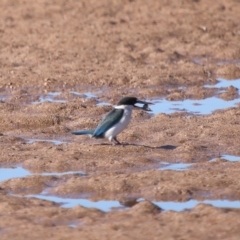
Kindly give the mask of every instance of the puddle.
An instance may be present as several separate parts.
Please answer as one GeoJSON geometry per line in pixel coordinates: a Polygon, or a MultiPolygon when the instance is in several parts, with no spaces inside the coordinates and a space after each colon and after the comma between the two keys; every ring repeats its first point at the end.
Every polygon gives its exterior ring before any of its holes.
{"type": "Polygon", "coordinates": [[[67,225],[71,228],[77,228],[77,225],[75,224],[69,224],[67,225]]]}
{"type": "MultiPolygon", "coordinates": [[[[226,101],[220,98],[215,97],[211,97],[201,100],[192,100],[188,99],[181,101],[169,101],[165,99],[160,100],[154,103],[155,104],[151,106],[152,111],[154,114],[163,113],[169,114],[177,112],[187,112],[199,115],[203,115],[210,114],[217,110],[220,110],[233,107],[236,107],[239,102],[240,104],[240,99],[229,100],[231,101],[226,101]]],[[[205,85],[205,87],[210,88],[226,88],[230,86],[233,86],[239,89],[240,89],[240,79],[232,80],[226,80],[219,78],[217,84],[213,85],[205,85]]]]}
{"type": "Polygon", "coordinates": [[[160,167],[158,170],[169,170],[180,171],[189,169],[192,164],[182,163],[163,163],[165,166],[160,167]]]}
{"type": "Polygon", "coordinates": [[[209,59],[201,57],[192,58],[191,61],[196,64],[200,65],[204,65],[209,62],[213,63],[219,66],[221,65],[236,64],[240,64],[240,59],[227,59],[229,60],[223,59],[209,59]]]}
{"type": "Polygon", "coordinates": [[[81,93],[75,91],[71,91],[71,93],[72,93],[79,96],[87,96],[85,97],[89,99],[94,98],[98,101],[97,106],[110,106],[111,104],[107,102],[102,102],[98,100],[96,94],[101,92],[103,91],[97,91],[99,92],[93,93],[89,92],[81,93]]]}
{"type": "Polygon", "coordinates": [[[151,106],[152,111],[154,114],[163,113],[169,114],[177,112],[190,112],[190,113],[203,115],[210,114],[216,110],[220,110],[236,106],[240,101],[239,99],[235,99],[230,101],[225,101],[221,99],[214,97],[213,97],[201,100],[193,100],[173,101],[168,101],[164,99],[159,102],[155,102],[153,106],[151,106]]]}
{"type": "Polygon", "coordinates": [[[216,79],[219,81],[216,84],[212,85],[204,85],[204,87],[209,88],[229,88],[227,87],[232,86],[236,88],[240,89],[240,79],[231,80],[227,80],[220,78],[216,79]]]}
{"type": "Polygon", "coordinates": [[[82,96],[84,95],[80,93],[75,91],[70,91],[70,93],[71,93],[78,96],[82,96]]]}
{"type": "Polygon", "coordinates": [[[0,96],[0,101],[4,102],[6,99],[6,97],[0,96]]]}
{"type": "Polygon", "coordinates": [[[40,96],[38,101],[35,101],[31,103],[33,104],[37,104],[47,102],[65,103],[66,101],[67,100],[54,99],[62,93],[60,92],[50,92],[45,95],[42,95],[40,96]]]}
{"type": "Polygon", "coordinates": [[[172,201],[166,202],[157,202],[153,201],[152,203],[158,206],[164,210],[167,211],[169,210],[178,212],[193,208],[197,205],[201,203],[205,204],[209,204],[215,207],[220,208],[240,208],[240,201],[219,200],[208,200],[200,201],[194,200],[190,200],[186,202],[170,202],[172,201]]]}
{"type": "Polygon", "coordinates": [[[212,206],[220,208],[240,208],[240,201],[236,201],[222,200],[207,200],[203,201],[203,203],[212,205],[212,206]]]}
{"type": "Polygon", "coordinates": [[[2,92],[0,95],[0,101],[4,102],[9,98],[10,94],[6,92],[2,92]]]}
{"type": "Polygon", "coordinates": [[[216,62],[218,66],[219,65],[232,64],[240,64],[240,59],[233,59],[229,60],[219,60],[216,62]]]}
{"type": "Polygon", "coordinates": [[[118,202],[120,201],[102,200],[94,202],[86,199],[81,199],[65,198],[54,196],[45,195],[41,194],[33,194],[31,195],[26,195],[26,197],[35,198],[53,202],[58,203],[60,203],[63,208],[72,208],[78,205],[88,208],[95,208],[105,212],[107,212],[115,208],[123,208],[123,206],[118,202]]]}
{"type": "Polygon", "coordinates": [[[234,162],[239,161],[240,161],[240,156],[227,155],[223,155],[218,158],[215,158],[209,161],[211,162],[216,161],[216,159],[222,158],[223,159],[234,162]]]}
{"type": "Polygon", "coordinates": [[[69,175],[73,175],[86,176],[86,173],[82,171],[78,171],[60,172],[52,172],[36,173],[32,173],[28,171],[21,167],[17,167],[15,168],[0,168],[0,182],[3,181],[15,178],[23,178],[31,175],[32,176],[36,175],[45,176],[58,176],[69,175]]]}
{"type": "Polygon", "coordinates": [[[229,161],[240,161],[240,156],[225,155],[224,155],[223,155],[220,157],[229,161]]]}
{"type": "MultiPolygon", "coordinates": [[[[61,207],[66,208],[72,208],[78,205],[79,205],[86,208],[95,208],[105,212],[108,212],[115,209],[127,209],[129,208],[119,202],[120,201],[102,200],[94,202],[86,199],[80,199],[64,198],[55,196],[51,196],[40,194],[33,194],[31,195],[26,195],[26,197],[35,198],[39,199],[53,202],[61,204],[61,207]]],[[[194,208],[196,206],[201,203],[206,204],[212,205],[213,207],[222,208],[240,208],[240,201],[218,200],[206,200],[202,201],[194,200],[195,199],[184,202],[172,202],[174,201],[162,202],[152,201],[152,203],[158,206],[165,211],[175,211],[179,212],[190,209],[194,208]]],[[[138,201],[139,202],[145,200],[141,198],[136,201],[136,205],[138,201]]]]}
{"type": "Polygon", "coordinates": [[[85,96],[87,98],[97,98],[96,94],[90,92],[86,92],[82,93],[76,91],[72,91],[69,93],[71,93],[78,96],[85,96]]]}
{"type": "MultiPolygon", "coordinates": [[[[65,198],[56,196],[51,196],[47,195],[43,192],[42,194],[34,194],[26,195],[26,197],[39,199],[53,202],[61,204],[61,207],[66,208],[72,208],[78,205],[88,208],[95,208],[105,212],[108,212],[115,209],[126,209],[134,205],[143,200],[142,198],[134,200],[134,204],[130,205],[114,200],[101,200],[96,202],[86,199],[65,198]]],[[[206,200],[202,201],[194,200],[190,200],[185,202],[175,202],[171,201],[165,202],[159,202],[153,201],[152,203],[160,207],[165,211],[171,210],[180,212],[185,210],[194,208],[199,203],[209,204],[215,207],[222,208],[240,208],[240,201],[218,200],[206,200]]],[[[15,168],[0,168],[0,182],[3,181],[15,178],[21,178],[32,175],[29,171],[26,170],[21,167],[15,168]]],[[[35,175],[48,176],[59,176],[71,174],[78,174],[84,177],[85,173],[81,171],[71,171],[59,173],[55,172],[51,173],[45,173],[35,174],[35,175]]],[[[185,164],[180,163],[178,164],[168,164],[172,167],[167,169],[174,170],[183,170],[191,164],[185,164]],[[177,167],[171,165],[178,165],[177,167]],[[184,167],[183,165],[188,165],[184,167]]],[[[164,170],[162,167],[160,170],[164,170]]],[[[228,156],[227,154],[223,156],[228,156]]],[[[69,227],[74,227],[73,225],[69,227]]]]}
{"type": "Polygon", "coordinates": [[[110,106],[113,105],[107,102],[100,102],[96,105],[99,106],[110,106]]]}
{"type": "Polygon", "coordinates": [[[165,202],[158,202],[152,201],[152,203],[156,205],[165,211],[176,211],[178,212],[193,208],[200,202],[196,200],[190,200],[186,202],[175,202],[171,201],[165,202]]]}
{"type": "Polygon", "coordinates": [[[36,142],[49,142],[54,144],[54,145],[69,144],[69,142],[66,142],[58,140],[51,140],[37,139],[26,139],[27,143],[32,144],[36,142]]]}
{"type": "Polygon", "coordinates": [[[15,178],[22,178],[28,176],[32,175],[31,174],[30,172],[21,167],[16,167],[18,168],[0,168],[0,182],[3,181],[15,178]]]}
{"type": "Polygon", "coordinates": [[[93,93],[87,92],[83,94],[88,98],[97,98],[97,96],[93,93]]]}
{"type": "MultiPolygon", "coordinates": [[[[36,101],[31,102],[31,104],[38,104],[46,102],[64,103],[68,102],[62,98],[61,100],[59,96],[63,93],[61,92],[49,92],[45,94],[43,94],[38,96],[38,100],[36,101]]],[[[71,94],[82,97],[86,97],[88,99],[95,98],[97,101],[97,94],[103,91],[94,92],[96,93],[87,92],[83,92],[83,93],[75,91],[70,91],[71,94]]],[[[108,105],[108,103],[102,102],[99,101],[99,105],[108,105]]],[[[0,101],[3,100],[1,101],[5,100],[5,96],[0,96],[0,101]]]]}

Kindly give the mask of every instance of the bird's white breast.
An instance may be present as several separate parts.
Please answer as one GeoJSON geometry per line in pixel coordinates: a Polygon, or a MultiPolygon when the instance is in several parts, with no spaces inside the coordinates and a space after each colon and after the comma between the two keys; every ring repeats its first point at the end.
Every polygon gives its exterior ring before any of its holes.
{"type": "Polygon", "coordinates": [[[120,121],[107,131],[106,130],[105,137],[109,139],[110,141],[127,127],[131,119],[131,117],[133,106],[129,105],[123,105],[119,106],[115,106],[116,109],[123,109],[124,111],[123,115],[120,121]]]}

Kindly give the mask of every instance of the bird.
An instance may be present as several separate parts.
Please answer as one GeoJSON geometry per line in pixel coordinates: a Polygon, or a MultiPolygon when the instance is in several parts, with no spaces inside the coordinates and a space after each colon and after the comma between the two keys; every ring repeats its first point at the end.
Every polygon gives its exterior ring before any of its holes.
{"type": "Polygon", "coordinates": [[[89,130],[83,130],[73,131],[72,134],[77,135],[87,135],[91,137],[92,138],[105,138],[109,140],[114,145],[121,145],[121,144],[117,139],[117,135],[123,131],[125,129],[126,129],[131,119],[132,112],[133,108],[136,108],[141,109],[147,111],[151,111],[151,109],[147,106],[153,103],[140,100],[135,97],[123,97],[117,104],[118,105],[114,106],[114,109],[109,112],[98,125],[95,129],[89,130]],[[135,104],[144,104],[143,107],[136,106],[135,104]]]}

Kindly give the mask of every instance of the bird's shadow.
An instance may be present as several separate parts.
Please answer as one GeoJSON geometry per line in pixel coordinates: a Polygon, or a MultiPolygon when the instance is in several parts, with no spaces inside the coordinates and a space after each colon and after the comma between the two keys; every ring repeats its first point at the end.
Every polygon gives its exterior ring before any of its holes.
{"type": "Polygon", "coordinates": [[[94,144],[97,145],[101,145],[112,146],[121,147],[130,146],[139,147],[143,147],[151,149],[158,149],[173,150],[177,148],[177,146],[171,145],[167,145],[152,147],[154,146],[145,145],[141,144],[129,143],[124,143],[113,145],[114,144],[104,143],[100,143],[98,144],[94,144]]]}

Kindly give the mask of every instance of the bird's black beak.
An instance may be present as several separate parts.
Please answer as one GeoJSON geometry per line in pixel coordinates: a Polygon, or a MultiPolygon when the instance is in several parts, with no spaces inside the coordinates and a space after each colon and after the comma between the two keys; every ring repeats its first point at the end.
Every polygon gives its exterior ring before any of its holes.
{"type": "Polygon", "coordinates": [[[137,100],[136,104],[143,104],[143,106],[141,107],[134,105],[132,105],[136,108],[141,109],[147,111],[152,111],[148,106],[148,105],[152,105],[154,103],[139,100],[137,100]]]}

